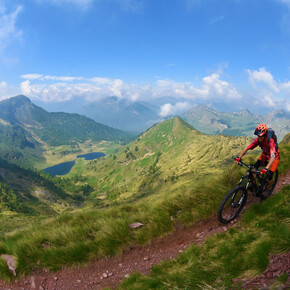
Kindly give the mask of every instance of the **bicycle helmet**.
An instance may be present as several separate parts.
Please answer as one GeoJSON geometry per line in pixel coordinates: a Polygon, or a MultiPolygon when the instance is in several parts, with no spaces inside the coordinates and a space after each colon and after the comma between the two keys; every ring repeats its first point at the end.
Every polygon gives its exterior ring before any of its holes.
{"type": "Polygon", "coordinates": [[[267,134],[268,130],[268,128],[266,124],[262,123],[263,124],[259,124],[255,130],[254,134],[258,136],[258,137],[265,136],[263,135],[267,134]]]}

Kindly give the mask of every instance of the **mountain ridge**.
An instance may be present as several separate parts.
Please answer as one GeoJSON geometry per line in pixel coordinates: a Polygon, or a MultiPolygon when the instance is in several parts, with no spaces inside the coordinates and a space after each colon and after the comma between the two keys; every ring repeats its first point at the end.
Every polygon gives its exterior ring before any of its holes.
{"type": "Polygon", "coordinates": [[[240,112],[229,113],[225,113],[217,111],[204,105],[200,105],[191,109],[184,113],[181,117],[195,128],[203,133],[212,135],[221,134],[232,136],[253,136],[253,133],[256,127],[259,123],[266,123],[270,127],[275,130],[277,137],[280,142],[286,134],[290,131],[290,115],[288,112],[281,110],[274,111],[263,116],[251,113],[248,109],[245,109],[240,112]]]}
{"type": "Polygon", "coordinates": [[[132,136],[127,133],[96,122],[89,118],[78,114],[62,113],[64,112],[51,113],[33,104],[30,99],[22,95],[14,97],[0,102],[0,137],[0,146],[1,150],[0,155],[5,158],[19,159],[24,158],[26,154],[29,160],[35,152],[35,158],[41,158],[44,146],[76,145],[91,140],[95,142],[106,141],[126,142],[132,136]],[[29,147],[37,150],[34,152],[29,152],[29,147]]]}

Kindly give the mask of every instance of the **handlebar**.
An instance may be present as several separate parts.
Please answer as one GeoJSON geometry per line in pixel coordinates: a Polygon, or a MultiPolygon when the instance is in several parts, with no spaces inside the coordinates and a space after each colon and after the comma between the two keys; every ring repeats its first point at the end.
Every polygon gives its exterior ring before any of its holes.
{"type": "Polygon", "coordinates": [[[261,172],[261,170],[257,170],[254,166],[253,164],[248,165],[248,164],[245,163],[240,160],[238,164],[238,165],[246,167],[251,170],[254,169],[255,169],[255,173],[258,174],[262,173],[261,172]]]}

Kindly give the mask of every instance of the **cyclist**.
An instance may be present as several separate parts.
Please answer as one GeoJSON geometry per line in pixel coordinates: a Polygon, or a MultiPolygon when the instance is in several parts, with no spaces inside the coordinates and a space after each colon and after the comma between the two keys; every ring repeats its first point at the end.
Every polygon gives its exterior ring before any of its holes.
{"type": "MultiPolygon", "coordinates": [[[[272,136],[268,136],[268,128],[266,124],[262,123],[257,126],[254,133],[258,137],[246,148],[245,148],[239,156],[235,158],[236,163],[238,164],[242,157],[246,154],[248,150],[252,150],[258,146],[260,146],[262,150],[262,154],[257,161],[254,166],[257,170],[261,165],[265,167],[261,170],[261,174],[265,174],[268,179],[271,180],[275,171],[276,171],[279,163],[280,155],[279,149],[277,144],[272,136]]],[[[272,192],[266,191],[264,195],[265,200],[272,192]]]]}

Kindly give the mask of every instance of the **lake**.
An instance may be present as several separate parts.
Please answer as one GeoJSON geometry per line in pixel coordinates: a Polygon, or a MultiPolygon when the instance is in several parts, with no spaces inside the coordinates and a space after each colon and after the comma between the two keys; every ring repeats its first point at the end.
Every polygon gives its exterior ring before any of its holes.
{"type": "MultiPolygon", "coordinates": [[[[58,175],[65,175],[69,173],[76,162],[76,160],[72,161],[70,161],[62,163],[43,169],[44,172],[48,173],[53,177],[57,176],[58,175]]],[[[85,158],[85,160],[93,160],[105,156],[105,154],[101,152],[93,152],[91,153],[84,154],[80,155],[77,155],[77,158],[85,158]]]]}

